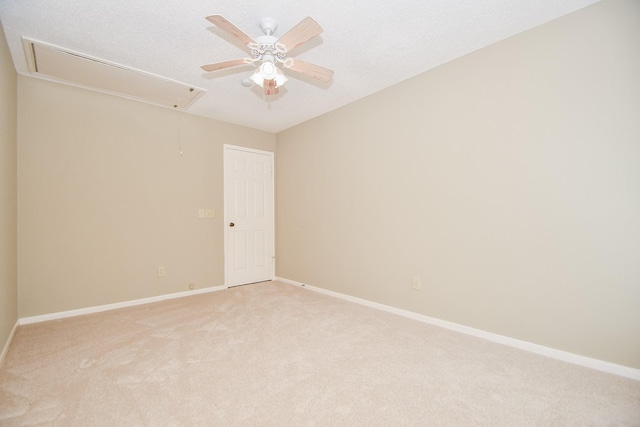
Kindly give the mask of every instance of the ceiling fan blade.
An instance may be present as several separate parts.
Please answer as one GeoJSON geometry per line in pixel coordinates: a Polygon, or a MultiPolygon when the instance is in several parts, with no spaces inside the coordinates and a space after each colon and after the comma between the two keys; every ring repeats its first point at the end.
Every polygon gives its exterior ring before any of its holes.
{"type": "Polygon", "coordinates": [[[310,17],[307,17],[290,30],[279,39],[277,43],[282,43],[286,48],[287,52],[289,52],[301,44],[322,33],[323,29],[317,22],[310,17]]]}
{"type": "Polygon", "coordinates": [[[328,81],[333,77],[334,71],[323,67],[295,59],[292,66],[288,68],[324,82],[328,81]]]}
{"type": "Polygon", "coordinates": [[[269,96],[270,95],[274,95],[279,93],[279,89],[276,85],[276,83],[275,79],[265,79],[263,84],[264,90],[265,95],[269,96]]]}
{"type": "Polygon", "coordinates": [[[238,40],[244,45],[255,42],[252,38],[229,21],[221,15],[213,15],[206,17],[206,19],[234,37],[238,40]]]}
{"type": "Polygon", "coordinates": [[[243,58],[238,59],[230,60],[227,61],[211,64],[200,66],[204,71],[209,72],[221,70],[223,69],[235,67],[247,64],[243,58]]]}

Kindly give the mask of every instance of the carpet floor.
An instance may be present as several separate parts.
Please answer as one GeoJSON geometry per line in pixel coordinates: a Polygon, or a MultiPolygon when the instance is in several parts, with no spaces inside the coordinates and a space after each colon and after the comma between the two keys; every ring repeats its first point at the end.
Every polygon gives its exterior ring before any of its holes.
{"type": "Polygon", "coordinates": [[[0,426],[52,425],[57,426],[372,426],[640,426],[640,382],[562,362],[278,282],[267,282],[149,304],[19,327],[0,373],[0,426]]]}

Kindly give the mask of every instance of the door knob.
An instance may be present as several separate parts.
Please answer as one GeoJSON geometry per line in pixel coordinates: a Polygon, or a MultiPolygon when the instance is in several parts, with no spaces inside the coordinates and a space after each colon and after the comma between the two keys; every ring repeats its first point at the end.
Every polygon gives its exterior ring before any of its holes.
{"type": "Polygon", "coordinates": [[[234,227],[236,225],[232,222],[230,222],[229,225],[230,227],[234,227]]]}

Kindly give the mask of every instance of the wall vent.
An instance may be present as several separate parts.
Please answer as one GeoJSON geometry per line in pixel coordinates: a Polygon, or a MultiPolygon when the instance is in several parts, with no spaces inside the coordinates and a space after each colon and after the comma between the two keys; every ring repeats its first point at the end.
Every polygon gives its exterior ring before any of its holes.
{"type": "Polygon", "coordinates": [[[63,82],[76,86],[117,95],[171,108],[186,109],[200,96],[207,91],[203,89],[124,66],[45,43],[28,39],[23,37],[23,43],[29,70],[33,75],[52,80],[63,82]]]}

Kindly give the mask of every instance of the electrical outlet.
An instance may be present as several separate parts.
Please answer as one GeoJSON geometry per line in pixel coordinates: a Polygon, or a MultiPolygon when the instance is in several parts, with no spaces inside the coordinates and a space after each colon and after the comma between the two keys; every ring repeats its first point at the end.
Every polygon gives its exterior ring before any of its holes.
{"type": "Polygon", "coordinates": [[[413,276],[412,281],[412,289],[417,290],[421,290],[421,281],[420,277],[416,276],[413,276]]]}
{"type": "Polygon", "coordinates": [[[164,277],[165,275],[165,267],[163,266],[159,266],[157,270],[157,273],[158,277],[164,277]]]}
{"type": "Polygon", "coordinates": [[[188,288],[191,290],[195,289],[195,284],[193,283],[189,283],[188,288]]]}
{"type": "Polygon", "coordinates": [[[208,218],[213,218],[215,217],[215,213],[214,209],[206,209],[205,213],[205,217],[208,218]]]}

